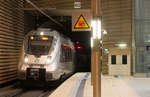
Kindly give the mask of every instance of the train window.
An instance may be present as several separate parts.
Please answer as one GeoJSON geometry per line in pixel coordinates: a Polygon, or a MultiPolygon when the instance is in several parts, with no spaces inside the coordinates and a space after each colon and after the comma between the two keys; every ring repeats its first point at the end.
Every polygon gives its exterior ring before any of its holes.
{"type": "Polygon", "coordinates": [[[61,62],[65,62],[66,56],[65,57],[65,52],[63,46],[61,46],[61,55],[60,60],[61,62]]]}
{"type": "Polygon", "coordinates": [[[28,42],[28,53],[38,55],[44,55],[48,54],[49,51],[52,44],[53,38],[54,37],[48,36],[43,36],[45,37],[37,36],[30,36],[28,42]]]}
{"type": "Polygon", "coordinates": [[[122,64],[127,64],[127,55],[122,55],[122,64]]]}
{"type": "Polygon", "coordinates": [[[71,48],[69,47],[67,47],[66,50],[66,59],[69,63],[72,59],[71,48]]]}
{"type": "Polygon", "coordinates": [[[69,47],[62,45],[61,48],[61,62],[70,62],[72,59],[72,52],[70,47],[68,46],[69,47]]]}
{"type": "Polygon", "coordinates": [[[116,55],[111,55],[111,64],[116,64],[116,55]]]}
{"type": "Polygon", "coordinates": [[[69,51],[70,55],[69,56],[71,62],[72,60],[72,49],[70,47],[69,51]]]}

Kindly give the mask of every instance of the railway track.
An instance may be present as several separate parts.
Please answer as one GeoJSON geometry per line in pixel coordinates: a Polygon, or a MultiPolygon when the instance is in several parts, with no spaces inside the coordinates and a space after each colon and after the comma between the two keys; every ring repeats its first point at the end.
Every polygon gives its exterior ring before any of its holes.
{"type": "Polygon", "coordinates": [[[19,86],[16,87],[15,85],[15,87],[5,88],[4,89],[0,88],[0,97],[47,97],[58,87],[47,87],[43,88],[35,87],[26,88],[22,88],[19,86]]]}
{"type": "Polygon", "coordinates": [[[46,91],[45,91],[38,96],[39,97],[47,97],[54,91],[52,90],[48,90],[46,91]]]}
{"type": "Polygon", "coordinates": [[[0,95],[0,97],[48,97],[53,91],[53,89],[50,89],[46,90],[42,91],[44,90],[20,90],[15,92],[2,95],[0,95]]]}

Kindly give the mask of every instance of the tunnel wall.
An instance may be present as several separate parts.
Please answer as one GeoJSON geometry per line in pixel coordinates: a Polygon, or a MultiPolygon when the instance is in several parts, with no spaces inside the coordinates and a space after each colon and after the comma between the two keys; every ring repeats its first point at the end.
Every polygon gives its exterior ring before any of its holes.
{"type": "MultiPolygon", "coordinates": [[[[103,41],[103,51],[104,51],[105,48],[111,49],[109,48],[116,48],[117,51],[118,47],[117,44],[124,43],[126,43],[131,50],[132,38],[132,0],[102,0],[102,25],[103,29],[105,29],[108,33],[107,35],[103,35],[102,39],[103,41]]],[[[102,64],[102,68],[103,74],[108,74],[108,53],[103,52],[103,60],[102,64]]]]}
{"type": "Polygon", "coordinates": [[[23,8],[24,5],[23,0],[0,0],[0,84],[5,83],[9,81],[14,80],[17,78],[17,65],[18,63],[21,50],[23,37],[24,37],[24,11],[22,10],[17,9],[19,8],[23,8]]]}

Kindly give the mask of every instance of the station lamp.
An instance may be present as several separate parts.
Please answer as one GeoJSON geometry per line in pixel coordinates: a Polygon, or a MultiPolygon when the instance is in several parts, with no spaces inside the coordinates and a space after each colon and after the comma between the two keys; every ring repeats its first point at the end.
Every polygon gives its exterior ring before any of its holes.
{"type": "Polygon", "coordinates": [[[104,29],[103,34],[106,35],[107,33],[106,29],[105,31],[104,29]]]}
{"type": "Polygon", "coordinates": [[[93,33],[93,39],[101,39],[101,20],[99,19],[94,20],[92,21],[93,33]]]}
{"type": "Polygon", "coordinates": [[[124,48],[127,47],[127,44],[123,43],[118,45],[120,48],[124,48]]]}
{"type": "Polygon", "coordinates": [[[95,46],[94,45],[94,39],[101,39],[101,20],[99,19],[94,19],[91,24],[93,32],[93,34],[91,38],[91,47],[95,46]]]}
{"type": "Polygon", "coordinates": [[[93,37],[91,37],[91,48],[93,48],[93,37]]]}

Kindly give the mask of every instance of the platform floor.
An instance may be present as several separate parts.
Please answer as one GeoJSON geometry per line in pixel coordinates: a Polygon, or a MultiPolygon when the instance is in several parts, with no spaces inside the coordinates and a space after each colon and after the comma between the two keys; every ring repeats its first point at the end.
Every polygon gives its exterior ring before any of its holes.
{"type": "MultiPolygon", "coordinates": [[[[118,78],[107,76],[102,76],[102,92],[101,97],[150,97],[150,78],[143,78],[125,77],[118,77],[118,78]]],[[[91,77],[90,73],[77,73],[67,80],[54,91],[49,97],[93,97],[93,87],[91,85],[91,77]]]]}

